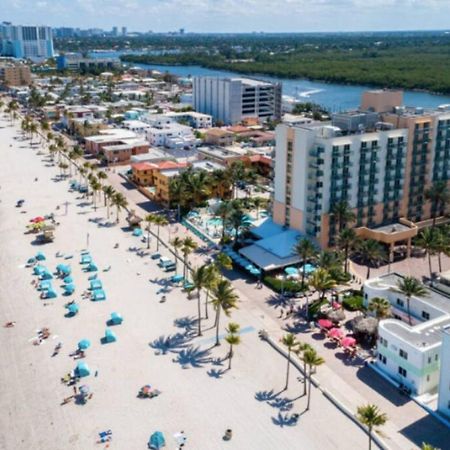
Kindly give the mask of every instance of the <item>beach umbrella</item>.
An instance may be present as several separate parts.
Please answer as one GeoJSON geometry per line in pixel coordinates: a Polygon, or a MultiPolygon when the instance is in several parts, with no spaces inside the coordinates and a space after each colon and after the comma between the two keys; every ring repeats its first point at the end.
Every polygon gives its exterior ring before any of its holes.
{"type": "Polygon", "coordinates": [[[45,253],[39,252],[36,254],[36,258],[39,262],[40,261],[46,260],[46,258],[44,254],[45,253]]]}
{"type": "Polygon", "coordinates": [[[49,280],[44,280],[40,282],[38,288],[40,290],[45,290],[52,289],[51,281],[49,280]]]}
{"type": "Polygon", "coordinates": [[[90,289],[93,290],[100,289],[102,288],[102,284],[101,280],[97,279],[95,279],[90,281],[90,289]]]}
{"type": "Polygon", "coordinates": [[[73,304],[68,305],[67,310],[68,308],[69,313],[73,314],[74,315],[78,313],[79,312],[79,308],[77,304],[73,303],[73,304]]]}
{"type": "Polygon", "coordinates": [[[328,337],[333,338],[342,338],[343,336],[344,335],[342,330],[338,328],[331,328],[328,333],[328,337]]]}
{"type": "Polygon", "coordinates": [[[88,349],[91,345],[91,342],[87,339],[83,339],[78,343],[78,347],[80,350],[84,350],[88,349]]]}
{"type": "Polygon", "coordinates": [[[142,236],[143,232],[141,228],[135,228],[133,231],[133,235],[138,237],[142,236]]]}
{"type": "Polygon", "coordinates": [[[87,271],[97,271],[98,269],[97,265],[95,263],[91,262],[87,268],[87,271]]]}
{"type": "Polygon", "coordinates": [[[90,375],[90,370],[88,366],[85,362],[79,362],[76,367],[74,372],[76,377],[84,377],[90,375]]]}
{"type": "Polygon", "coordinates": [[[356,342],[356,339],[352,337],[348,336],[345,336],[341,341],[341,345],[344,347],[350,347],[355,346],[356,342]]]}
{"type": "Polygon", "coordinates": [[[148,444],[151,449],[158,450],[164,447],[165,445],[165,439],[163,433],[159,431],[155,431],[150,437],[148,444]]]}
{"type": "Polygon", "coordinates": [[[71,274],[71,270],[70,266],[66,265],[63,265],[62,269],[61,267],[61,272],[65,275],[69,275],[71,274]]]}
{"type": "Polygon", "coordinates": [[[299,274],[298,269],[294,267],[288,267],[284,269],[285,273],[290,276],[294,276],[299,274]]]}
{"type": "Polygon", "coordinates": [[[41,275],[47,270],[44,266],[40,265],[36,265],[33,269],[33,273],[36,275],[41,275]]]}
{"type": "Polygon", "coordinates": [[[73,282],[73,278],[70,276],[68,276],[64,278],[63,281],[64,283],[69,284],[73,282]]]}
{"type": "Polygon", "coordinates": [[[52,289],[51,288],[47,290],[45,298],[56,298],[57,296],[56,292],[52,289]]]}
{"type": "Polygon", "coordinates": [[[40,276],[42,280],[48,280],[53,279],[53,275],[46,269],[44,269],[40,276]]]}
{"type": "Polygon", "coordinates": [[[321,319],[317,321],[319,322],[318,323],[319,327],[328,329],[333,327],[333,324],[330,320],[326,319],[321,319]]]}

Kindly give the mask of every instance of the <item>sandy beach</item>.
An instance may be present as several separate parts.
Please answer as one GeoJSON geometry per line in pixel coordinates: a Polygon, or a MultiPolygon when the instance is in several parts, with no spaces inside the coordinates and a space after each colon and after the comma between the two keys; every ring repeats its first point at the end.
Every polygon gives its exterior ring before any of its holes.
{"type": "MultiPolygon", "coordinates": [[[[106,222],[106,208],[102,206],[96,210],[79,193],[69,192],[69,180],[57,181],[58,168],[49,166],[47,155],[30,148],[29,141],[17,139],[19,127],[12,127],[4,117],[0,122],[0,148],[3,166],[0,178],[0,268],[0,322],[17,321],[14,328],[1,328],[0,403],[3,413],[0,417],[0,448],[5,450],[38,449],[52,450],[105,448],[105,444],[96,444],[99,432],[110,429],[114,432],[109,448],[124,449],[144,449],[151,434],[157,430],[164,432],[168,449],[178,448],[173,435],[183,430],[188,438],[185,448],[200,450],[231,449],[241,450],[264,449],[332,449],[367,448],[367,435],[317,391],[313,390],[311,411],[302,414],[306,404],[302,384],[297,381],[299,374],[293,368],[289,390],[282,393],[272,405],[263,400],[270,392],[279,393],[284,386],[286,360],[258,338],[257,330],[268,327],[267,319],[257,310],[241,309],[233,312],[231,320],[240,324],[242,329],[242,344],[236,348],[232,371],[227,371],[227,361],[219,361],[227,355],[228,345],[214,346],[213,320],[204,321],[205,333],[195,338],[196,300],[188,300],[180,288],[173,287],[162,304],[157,293],[167,276],[149,257],[138,256],[130,247],[146,247],[126,227],[123,211],[120,225],[100,226],[95,221],[106,222]],[[59,279],[54,281],[59,298],[43,301],[31,283],[34,278],[24,263],[40,250],[48,257],[44,264],[53,271],[59,262],[71,265],[76,291],[71,297],[63,297],[59,279]],[[81,380],[91,388],[94,397],[83,406],[72,402],[61,406],[62,400],[72,394],[72,388],[61,383],[59,378],[75,368],[77,362],[70,356],[81,339],[89,339],[93,345],[87,350],[85,361],[91,370],[91,375],[81,380]],[[81,298],[81,293],[88,288],[88,275],[79,263],[81,250],[87,247],[99,269],[98,277],[102,280],[107,296],[107,301],[95,302],[81,298]],[[53,244],[33,245],[34,235],[23,234],[30,218],[53,212],[58,223],[53,244]],[[124,317],[123,325],[114,327],[118,342],[102,345],[100,340],[104,335],[107,321],[114,310],[124,317]],[[139,388],[147,383],[162,391],[161,395],[153,399],[137,399],[139,388]],[[79,315],[66,319],[64,303],[75,298],[80,306],[79,315]],[[38,330],[44,327],[50,328],[51,336],[37,347],[31,343],[38,330]],[[225,442],[222,438],[227,427],[233,430],[233,440],[225,442]],[[58,356],[51,357],[55,346],[60,341],[64,344],[58,356]],[[294,412],[302,415],[294,426],[288,419],[294,412]],[[16,208],[15,204],[19,198],[26,199],[23,208],[16,208]],[[74,258],[56,257],[57,252],[74,258]]],[[[222,333],[229,319],[222,318],[222,333]]],[[[245,296],[240,295],[241,303],[246,302],[245,296]]]]}

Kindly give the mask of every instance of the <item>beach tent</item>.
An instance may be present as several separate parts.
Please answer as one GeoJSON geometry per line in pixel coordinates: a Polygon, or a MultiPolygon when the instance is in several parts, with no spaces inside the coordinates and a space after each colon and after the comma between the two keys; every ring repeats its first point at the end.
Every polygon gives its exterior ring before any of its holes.
{"type": "Polygon", "coordinates": [[[85,362],[79,362],[76,367],[74,372],[76,377],[84,377],[90,375],[90,371],[89,368],[85,362]]]}
{"type": "Polygon", "coordinates": [[[150,437],[148,444],[149,449],[156,450],[158,450],[164,447],[165,447],[165,439],[163,433],[159,431],[155,431],[150,437]]]}
{"type": "Polygon", "coordinates": [[[68,284],[73,283],[73,279],[72,276],[68,276],[64,278],[63,281],[64,283],[68,284]]]}
{"type": "Polygon", "coordinates": [[[52,285],[50,280],[44,280],[39,283],[38,290],[43,291],[47,290],[52,289],[52,285]]]}
{"type": "Polygon", "coordinates": [[[35,263],[36,262],[36,258],[32,257],[27,260],[27,265],[30,265],[35,263]]]}
{"type": "Polygon", "coordinates": [[[135,228],[133,231],[133,236],[139,237],[142,236],[143,232],[141,228],[135,228]]]}
{"type": "Polygon", "coordinates": [[[116,341],[117,339],[117,338],[114,332],[108,328],[107,328],[105,332],[104,341],[106,343],[111,343],[116,341]]]}
{"type": "Polygon", "coordinates": [[[91,343],[88,339],[84,339],[80,341],[79,341],[78,345],[78,349],[80,350],[84,350],[88,349],[91,345],[91,343]]]}
{"type": "Polygon", "coordinates": [[[119,313],[113,312],[112,314],[111,312],[111,317],[109,321],[108,320],[108,324],[113,325],[119,325],[123,322],[123,318],[119,313]]]}
{"type": "Polygon", "coordinates": [[[75,303],[73,303],[67,306],[68,311],[68,315],[73,316],[75,316],[79,311],[79,306],[75,303]]]}
{"type": "Polygon", "coordinates": [[[69,295],[74,293],[75,289],[75,285],[71,283],[72,284],[67,284],[63,286],[63,288],[65,292],[65,294],[69,295]]]}
{"type": "Polygon", "coordinates": [[[45,296],[44,298],[48,299],[52,298],[56,298],[57,296],[56,292],[52,289],[51,288],[46,291],[45,296]]]}
{"type": "Polygon", "coordinates": [[[44,280],[48,280],[53,279],[53,275],[52,274],[48,269],[44,269],[44,270],[40,276],[40,279],[44,280]]]}
{"type": "Polygon", "coordinates": [[[83,254],[81,257],[80,264],[88,264],[92,262],[92,257],[88,254],[83,254]]]}
{"type": "Polygon", "coordinates": [[[71,273],[71,269],[69,265],[63,264],[58,264],[56,267],[56,269],[57,273],[65,275],[70,275],[71,273]]]}
{"type": "Polygon", "coordinates": [[[90,281],[90,290],[102,289],[102,284],[101,280],[97,279],[95,279],[90,281]]]}
{"type": "Polygon", "coordinates": [[[91,272],[98,271],[98,268],[96,264],[92,262],[90,263],[89,264],[86,269],[87,272],[91,272]]]}
{"type": "Polygon", "coordinates": [[[46,258],[43,252],[39,252],[36,254],[36,258],[38,261],[42,261],[46,260],[46,258]]]}
{"type": "Polygon", "coordinates": [[[104,290],[100,289],[97,289],[92,292],[92,300],[95,301],[99,301],[106,300],[106,295],[104,290]]]}

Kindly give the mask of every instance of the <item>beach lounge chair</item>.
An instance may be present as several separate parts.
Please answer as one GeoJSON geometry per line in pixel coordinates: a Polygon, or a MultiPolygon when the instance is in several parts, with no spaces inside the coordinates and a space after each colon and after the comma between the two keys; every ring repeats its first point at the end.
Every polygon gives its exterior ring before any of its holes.
{"type": "Polygon", "coordinates": [[[95,280],[90,281],[90,288],[88,289],[93,290],[100,289],[102,288],[102,284],[101,280],[97,279],[93,279],[95,280]]]}
{"type": "Polygon", "coordinates": [[[184,277],[181,275],[173,275],[171,278],[171,282],[176,283],[178,283],[184,281],[184,277]]]}
{"type": "Polygon", "coordinates": [[[102,289],[97,289],[92,292],[92,300],[95,301],[102,301],[106,300],[106,295],[104,290],[102,289]]]}
{"type": "Polygon", "coordinates": [[[80,264],[88,264],[92,262],[92,257],[88,254],[83,254],[81,257],[80,264]]]}
{"type": "Polygon", "coordinates": [[[164,267],[164,271],[167,272],[171,272],[176,270],[176,266],[175,263],[171,263],[173,264],[169,264],[165,266],[164,267]]]}
{"type": "Polygon", "coordinates": [[[111,265],[103,269],[103,272],[109,272],[111,269],[111,265]]]}
{"type": "Polygon", "coordinates": [[[66,260],[72,259],[73,257],[73,255],[71,254],[69,255],[67,255],[63,258],[66,260]]]}

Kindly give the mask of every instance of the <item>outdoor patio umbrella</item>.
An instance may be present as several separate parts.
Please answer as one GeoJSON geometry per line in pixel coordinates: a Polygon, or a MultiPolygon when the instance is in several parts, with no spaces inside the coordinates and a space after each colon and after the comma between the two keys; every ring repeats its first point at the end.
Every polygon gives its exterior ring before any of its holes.
{"type": "Polygon", "coordinates": [[[46,293],[45,299],[46,298],[56,298],[57,296],[56,292],[52,289],[48,289],[46,293]]]}
{"type": "Polygon", "coordinates": [[[291,276],[298,275],[299,273],[297,268],[293,267],[288,267],[284,270],[287,275],[291,276]]]}
{"type": "Polygon", "coordinates": [[[318,324],[321,328],[325,328],[328,329],[333,327],[333,323],[330,320],[326,319],[320,319],[319,321],[318,319],[318,324]]]}
{"type": "Polygon", "coordinates": [[[44,270],[40,275],[41,279],[46,280],[48,280],[53,279],[53,275],[46,269],[44,269],[44,270]]]}
{"type": "Polygon", "coordinates": [[[158,450],[164,447],[165,445],[165,439],[163,433],[159,431],[157,431],[152,434],[148,443],[150,449],[158,450]]]}
{"type": "Polygon", "coordinates": [[[137,237],[138,237],[142,236],[143,232],[141,228],[135,228],[133,231],[133,235],[137,237]]]}
{"type": "Polygon", "coordinates": [[[36,265],[33,269],[33,273],[36,275],[41,275],[47,270],[44,266],[40,265],[36,265]]]}
{"type": "Polygon", "coordinates": [[[91,345],[91,342],[87,339],[83,339],[78,343],[78,347],[80,350],[84,350],[88,349],[91,345]]]}
{"type": "Polygon", "coordinates": [[[345,336],[341,341],[341,345],[344,347],[350,347],[355,346],[356,342],[356,339],[352,337],[348,336],[345,336]]]}
{"type": "Polygon", "coordinates": [[[70,266],[66,265],[62,264],[64,265],[61,265],[60,272],[65,275],[69,275],[71,274],[71,270],[70,266]]]}
{"type": "Polygon", "coordinates": [[[333,338],[342,338],[344,335],[343,331],[341,329],[337,328],[331,328],[328,333],[328,337],[333,338]]]}
{"type": "Polygon", "coordinates": [[[44,222],[45,220],[45,218],[41,216],[38,216],[30,220],[30,222],[35,223],[44,222]]]}

